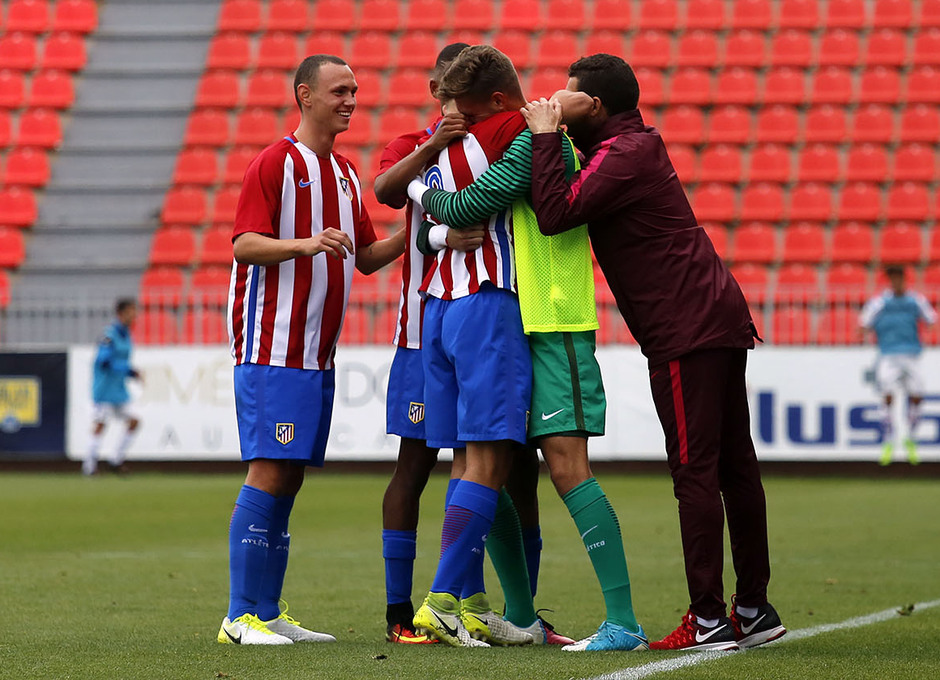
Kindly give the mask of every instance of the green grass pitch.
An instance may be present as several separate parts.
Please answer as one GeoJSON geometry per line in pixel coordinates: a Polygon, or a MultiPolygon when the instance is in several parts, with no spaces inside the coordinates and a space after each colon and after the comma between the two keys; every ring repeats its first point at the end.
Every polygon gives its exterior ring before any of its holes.
{"type": "MultiPolygon", "coordinates": [[[[240,476],[136,474],[126,478],[83,479],[77,475],[8,473],[0,476],[0,678],[170,678],[174,679],[451,678],[587,678],[678,656],[654,652],[573,654],[550,648],[464,650],[435,645],[411,648],[384,643],[384,581],[380,534],[380,512],[385,476],[310,473],[292,517],[293,545],[284,593],[294,615],[309,626],[336,634],[338,644],[266,648],[219,645],[215,639],[227,602],[227,525],[240,476]]],[[[773,576],[769,593],[789,630],[800,630],[940,597],[940,491],[935,480],[767,478],[773,576]]],[[[778,643],[654,677],[762,679],[821,678],[869,679],[928,678],[940,676],[940,606],[864,627],[778,643]]],[[[650,636],[659,638],[677,626],[687,602],[674,500],[665,470],[662,475],[599,475],[624,528],[636,612],[650,636]]],[[[548,617],[563,632],[575,637],[591,634],[603,615],[602,599],[578,534],[546,477],[540,487],[544,548],[537,606],[555,609],[548,617]]],[[[431,581],[437,557],[445,477],[434,476],[424,496],[413,599],[418,602],[431,581]]],[[[487,579],[495,606],[502,605],[498,584],[488,564],[487,579]]],[[[729,558],[726,562],[727,599],[734,590],[729,558]]]]}

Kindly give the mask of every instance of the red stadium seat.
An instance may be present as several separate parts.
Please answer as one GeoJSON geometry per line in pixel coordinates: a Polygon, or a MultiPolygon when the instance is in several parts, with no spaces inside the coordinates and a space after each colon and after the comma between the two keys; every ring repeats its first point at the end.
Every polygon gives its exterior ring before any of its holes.
{"type": "MultiPolygon", "coordinates": [[[[929,230],[929,241],[928,260],[932,262],[940,262],[940,229],[934,228],[929,230]]],[[[940,272],[940,265],[928,268],[932,271],[936,271],[940,272]]],[[[938,285],[935,295],[940,295],[940,285],[938,285]]],[[[937,281],[934,277],[931,282],[937,283],[937,281]]]]}
{"type": "MultiPolygon", "coordinates": [[[[227,266],[202,266],[196,269],[193,273],[187,298],[187,303],[192,306],[199,307],[224,307],[227,303],[231,275],[232,253],[231,233],[227,233],[228,254],[227,261],[222,263],[227,266]]],[[[203,252],[205,252],[205,237],[203,243],[203,252]]],[[[219,230],[210,230],[214,233],[219,230]]]]}
{"type": "Polygon", "coordinates": [[[852,122],[851,137],[856,142],[869,142],[890,143],[894,138],[894,113],[892,108],[887,105],[877,104],[867,104],[857,108],[852,122]]]}
{"type": "Polygon", "coordinates": [[[916,65],[930,65],[935,66],[940,65],[940,29],[934,28],[930,28],[919,31],[915,34],[913,52],[913,63],[916,65]]]}
{"type": "Polygon", "coordinates": [[[765,75],[762,101],[768,104],[780,104],[797,105],[806,101],[806,89],[804,73],[801,69],[789,67],[774,67],[765,75]]]}
{"type": "Polygon", "coordinates": [[[578,45],[577,35],[573,32],[555,31],[543,33],[537,44],[535,62],[536,68],[556,67],[565,69],[582,55],[578,45]]]}
{"type": "Polygon", "coordinates": [[[273,32],[262,35],[259,42],[255,66],[260,69],[270,69],[291,70],[295,69],[300,61],[297,38],[293,33],[279,32],[273,32]]]}
{"type": "Polygon", "coordinates": [[[825,280],[826,301],[832,303],[859,303],[868,298],[868,285],[869,275],[867,269],[860,264],[842,262],[834,264],[826,271],[825,280]]]}
{"type": "Polygon", "coordinates": [[[933,148],[924,144],[914,143],[901,146],[895,151],[893,166],[890,175],[886,173],[880,177],[888,177],[894,181],[911,181],[928,183],[934,181],[938,174],[938,164],[933,148]]]}
{"type": "Polygon", "coordinates": [[[390,79],[387,102],[390,106],[419,106],[425,104],[429,98],[428,91],[428,81],[427,70],[407,69],[394,73],[390,79]]]}
{"type": "Polygon", "coordinates": [[[619,55],[626,54],[626,45],[623,33],[618,31],[601,30],[588,34],[585,43],[584,54],[590,54],[605,53],[619,55]]]}
{"type": "Polygon", "coordinates": [[[200,246],[198,260],[201,265],[231,265],[233,260],[232,227],[221,222],[221,226],[212,226],[205,230],[200,246]]]}
{"type": "Polygon", "coordinates": [[[225,111],[217,109],[197,109],[189,117],[184,138],[184,146],[204,146],[221,147],[227,145],[229,137],[229,122],[228,115],[225,111]]]}
{"type": "Polygon", "coordinates": [[[882,262],[901,263],[918,263],[922,258],[924,252],[922,234],[919,227],[909,223],[902,222],[889,225],[883,228],[880,235],[880,258],[882,262]]]}
{"type": "Polygon", "coordinates": [[[546,28],[550,30],[558,29],[572,31],[578,31],[583,29],[586,23],[585,4],[582,0],[548,0],[546,15],[546,28]]]}
{"type": "Polygon", "coordinates": [[[10,70],[0,70],[0,108],[4,108],[15,109],[20,108],[24,105],[26,97],[25,92],[25,81],[24,77],[21,73],[10,70]]]}
{"type": "Polygon", "coordinates": [[[719,62],[719,50],[717,33],[707,30],[693,30],[680,35],[678,42],[675,64],[681,67],[701,67],[710,68],[719,62]]]}
{"type": "Polygon", "coordinates": [[[195,185],[208,186],[215,183],[219,172],[218,161],[215,150],[204,147],[195,148],[182,150],[178,156],[172,180],[175,185],[195,185]]]}
{"type": "Polygon", "coordinates": [[[790,201],[789,216],[790,220],[827,221],[833,217],[832,198],[829,187],[816,183],[807,183],[796,186],[791,194],[790,201]]]}
{"type": "Polygon", "coordinates": [[[734,104],[753,105],[757,100],[757,79],[755,70],[737,67],[733,67],[719,72],[714,90],[713,101],[717,104],[734,104]]]}
{"type": "Polygon", "coordinates": [[[801,182],[817,182],[836,183],[842,178],[840,152],[836,147],[822,144],[812,144],[803,148],[799,154],[797,166],[797,179],[801,182]]]}
{"type": "Polygon", "coordinates": [[[637,33],[630,42],[629,54],[627,60],[633,66],[643,66],[664,69],[671,65],[673,61],[672,54],[672,42],[671,35],[665,31],[655,30],[645,30],[637,33]]]}
{"type": "Polygon", "coordinates": [[[932,66],[915,66],[908,75],[905,100],[910,103],[927,103],[936,104],[940,103],[940,69],[932,66]]]}
{"type": "Polygon", "coordinates": [[[812,30],[820,26],[819,13],[820,2],[816,0],[781,0],[777,22],[781,28],[796,28],[812,30]]]}
{"type": "Polygon", "coordinates": [[[700,226],[705,230],[717,253],[720,257],[728,259],[729,252],[729,243],[728,230],[724,225],[711,223],[707,223],[700,226]]]}
{"type": "Polygon", "coordinates": [[[552,68],[550,69],[540,69],[535,71],[531,79],[528,83],[527,91],[529,96],[534,97],[550,97],[554,92],[563,87],[567,80],[567,70],[562,68],[552,68]]]}
{"type": "MultiPolygon", "coordinates": [[[[385,77],[378,71],[373,69],[357,69],[355,75],[359,89],[356,95],[357,103],[361,113],[368,113],[361,110],[364,108],[374,108],[385,101],[386,93],[386,81],[389,79],[385,77]]],[[[427,85],[426,81],[423,91],[427,93],[427,85]]]]}
{"type": "Polygon", "coordinates": [[[820,315],[816,338],[817,343],[824,346],[837,345],[854,345],[861,344],[862,338],[859,328],[859,309],[849,306],[839,305],[831,308],[825,308],[820,315]]]}
{"type": "Polygon", "coordinates": [[[229,225],[229,230],[234,222],[236,208],[240,192],[240,186],[226,186],[216,191],[213,201],[212,216],[212,223],[217,227],[220,225],[229,225]]]}
{"type": "Polygon", "coordinates": [[[647,28],[669,30],[675,30],[679,24],[678,9],[679,3],[675,0],[646,0],[640,4],[640,13],[638,25],[641,29],[647,28]]]}
{"type": "Polygon", "coordinates": [[[811,222],[797,222],[790,225],[783,231],[784,235],[782,261],[787,262],[821,263],[827,256],[828,251],[826,245],[826,231],[819,223],[811,222]]]}
{"type": "Polygon", "coordinates": [[[874,18],[873,25],[907,29],[912,25],[913,19],[913,9],[910,0],[876,0],[874,10],[874,18]]]}
{"type": "Polygon", "coordinates": [[[827,103],[844,104],[850,101],[853,97],[853,85],[852,74],[849,69],[835,66],[826,66],[819,69],[814,75],[811,90],[811,102],[815,104],[827,103]]]}
{"type": "MultiPolygon", "coordinates": [[[[9,112],[4,110],[0,109],[0,149],[8,146],[12,143],[13,137],[12,124],[12,120],[9,112]]],[[[41,144],[38,146],[46,146],[48,145],[41,144]]]]}
{"type": "Polygon", "coordinates": [[[442,0],[414,0],[407,3],[408,12],[405,24],[406,31],[424,30],[435,31],[449,26],[453,23],[450,13],[450,3],[442,0]]]}
{"type": "Polygon", "coordinates": [[[882,66],[877,66],[864,70],[861,75],[858,99],[861,103],[895,103],[899,100],[901,91],[901,80],[897,69],[882,66]]]}
{"type": "Polygon", "coordinates": [[[820,66],[844,66],[851,67],[856,65],[860,60],[860,46],[858,34],[854,31],[838,28],[824,33],[820,40],[817,59],[820,66]]]}
{"type": "Polygon", "coordinates": [[[748,182],[773,182],[784,183],[789,182],[792,175],[790,150],[786,147],[778,144],[764,144],[754,147],[750,155],[748,175],[748,182]]]}
{"type": "MultiPolygon", "coordinates": [[[[395,0],[364,0],[360,3],[359,20],[359,31],[384,31],[388,32],[400,29],[402,20],[401,11],[401,4],[395,0]]],[[[427,27],[409,24],[407,28],[413,30],[427,27]]],[[[445,22],[441,21],[436,25],[443,26],[445,22]]],[[[437,7],[441,3],[434,3],[437,7]]],[[[420,13],[426,16],[426,12],[420,13]]]]}
{"type": "Polygon", "coordinates": [[[688,0],[683,24],[686,30],[703,29],[710,31],[718,31],[724,29],[727,25],[725,3],[720,0],[688,0]]]}
{"type": "Polygon", "coordinates": [[[765,66],[767,61],[767,45],[762,33],[752,30],[739,30],[731,32],[725,39],[724,60],[725,66],[739,66],[753,68],[759,68],[765,66]]]}
{"type": "Polygon", "coordinates": [[[0,226],[0,267],[7,268],[16,268],[20,266],[25,258],[25,245],[23,235],[19,230],[0,226]]]}
{"type": "Polygon", "coordinates": [[[661,119],[660,127],[665,139],[670,143],[700,144],[705,137],[704,128],[704,116],[700,107],[685,105],[667,108],[661,119]]]}
{"type": "Polygon", "coordinates": [[[838,216],[840,220],[859,220],[873,222],[881,218],[882,212],[882,198],[880,189],[877,185],[866,183],[858,182],[848,184],[843,187],[840,195],[838,216]]]}
{"type": "Polygon", "coordinates": [[[223,184],[239,184],[243,181],[244,175],[248,167],[260,151],[260,147],[235,147],[229,151],[226,157],[224,168],[221,180],[223,184]]]}
{"type": "Polygon", "coordinates": [[[919,25],[923,27],[940,27],[940,0],[921,0],[920,5],[920,10],[918,18],[919,25]]]}
{"type": "Polygon", "coordinates": [[[847,125],[845,109],[841,107],[826,104],[821,106],[812,107],[807,111],[803,135],[807,142],[821,142],[842,143],[846,138],[848,129],[847,125]]]}
{"type": "Polygon", "coordinates": [[[766,300],[769,276],[767,266],[748,263],[736,264],[730,270],[739,285],[749,304],[762,305],[766,300]]]}
{"type": "Polygon", "coordinates": [[[940,108],[924,104],[904,107],[901,113],[900,128],[900,141],[905,142],[917,141],[931,143],[935,143],[940,136],[940,108]]]}
{"type": "Polygon", "coordinates": [[[18,227],[28,227],[36,221],[38,214],[38,210],[35,197],[30,190],[17,187],[0,187],[0,215],[2,215],[2,224],[18,227]]]}
{"type": "MultiPolygon", "coordinates": [[[[459,17],[459,25],[464,29],[483,31],[491,30],[495,22],[493,3],[489,0],[457,0],[454,6],[454,16],[459,17]]],[[[432,30],[440,29],[436,25],[432,30]]]]}
{"type": "Polygon", "coordinates": [[[900,220],[923,221],[931,217],[930,193],[927,188],[928,185],[914,182],[904,182],[890,186],[888,193],[886,214],[889,220],[900,220]]]}
{"type": "Polygon", "coordinates": [[[696,188],[692,198],[695,215],[701,221],[727,222],[735,218],[735,194],[731,187],[725,184],[701,184],[696,188]]]}
{"type": "Polygon", "coordinates": [[[52,30],[56,32],[75,32],[87,35],[96,29],[98,21],[97,3],[93,0],[57,0],[52,23],[52,30]]]}
{"type": "Polygon", "coordinates": [[[348,130],[341,135],[340,139],[342,144],[346,145],[359,146],[368,144],[372,142],[374,138],[374,122],[372,112],[368,110],[357,110],[352,117],[348,130]]]}
{"type": "Polygon", "coordinates": [[[381,146],[404,134],[423,128],[423,120],[415,109],[400,107],[387,109],[383,111],[379,119],[378,141],[381,146]]]}
{"type": "Polygon", "coordinates": [[[872,229],[868,224],[857,222],[840,223],[833,229],[832,240],[832,258],[834,262],[870,262],[874,256],[874,239],[872,229]]]}
{"type": "Polygon", "coordinates": [[[178,266],[164,266],[150,267],[142,274],[140,284],[140,302],[144,307],[157,308],[175,307],[179,305],[182,299],[182,292],[185,282],[183,272],[178,266]]]}
{"type": "Polygon", "coordinates": [[[819,283],[818,274],[814,266],[802,263],[792,263],[783,265],[778,271],[774,296],[776,304],[799,303],[808,303],[815,299],[819,290],[819,283]]]}
{"type": "Polygon", "coordinates": [[[708,182],[721,182],[736,183],[741,181],[743,176],[741,151],[736,147],[724,144],[717,144],[706,147],[701,153],[698,180],[708,182]]]}
{"type": "Polygon", "coordinates": [[[530,34],[522,31],[503,31],[496,34],[493,44],[496,48],[508,56],[517,69],[525,69],[532,65],[532,45],[530,34]]]}
{"type": "Polygon", "coordinates": [[[773,10],[770,0],[737,0],[733,5],[731,27],[735,29],[756,29],[762,31],[769,29],[773,24],[773,10]]]}
{"type": "Polygon", "coordinates": [[[206,217],[207,202],[204,189],[190,187],[174,187],[169,190],[165,198],[160,221],[165,225],[197,225],[202,223],[206,217]]]}
{"type": "Polygon", "coordinates": [[[36,67],[38,60],[38,50],[36,38],[32,34],[22,33],[9,33],[0,36],[0,69],[10,69],[22,71],[31,71],[36,67]]]}
{"type": "MultiPolygon", "coordinates": [[[[17,144],[21,146],[44,148],[55,148],[62,142],[62,131],[61,120],[55,111],[44,109],[30,109],[23,112],[19,118],[19,127],[17,137],[17,144]]],[[[0,132],[0,146],[6,145],[2,142],[3,134],[0,132]]],[[[0,111],[0,117],[5,112],[0,111]]]]}
{"type": "Polygon", "coordinates": [[[43,56],[39,67],[46,70],[57,69],[69,71],[77,71],[83,69],[87,61],[87,55],[84,38],[80,35],[65,33],[58,33],[46,38],[43,47],[43,56]]]}
{"type": "Polygon", "coordinates": [[[310,4],[304,0],[273,0],[269,3],[266,24],[267,31],[284,31],[294,33],[306,32],[311,25],[310,14],[310,4]]]}
{"type": "Polygon", "coordinates": [[[876,182],[883,181],[888,175],[888,158],[883,146],[866,143],[851,148],[848,153],[846,179],[851,182],[876,182]]]}
{"type": "Polygon", "coordinates": [[[864,0],[830,0],[827,6],[826,25],[830,27],[838,27],[860,29],[868,24],[864,0]]]}
{"type": "Polygon", "coordinates": [[[44,0],[12,0],[7,6],[5,31],[12,32],[43,33],[49,30],[50,22],[49,4],[44,0]]]}
{"type": "Polygon", "coordinates": [[[352,40],[349,59],[353,68],[370,68],[383,69],[387,67],[391,61],[392,55],[391,38],[387,33],[375,31],[367,31],[356,34],[352,40]]]}
{"type": "Polygon", "coordinates": [[[776,259],[776,230],[768,224],[761,222],[748,222],[734,229],[732,254],[734,262],[769,263],[776,259]]]}
{"type": "MultiPolygon", "coordinates": [[[[324,54],[333,54],[345,59],[349,56],[344,34],[338,32],[326,31],[312,31],[304,41],[301,51],[303,55],[324,54]]],[[[355,76],[358,78],[358,71],[355,76]]]]}
{"type": "Polygon", "coordinates": [[[775,222],[781,220],[784,216],[784,194],[779,184],[771,183],[757,183],[746,186],[742,193],[740,215],[743,220],[763,220],[775,222]]]}
{"type": "Polygon", "coordinates": [[[197,88],[195,107],[206,107],[233,108],[239,104],[241,97],[241,84],[237,73],[233,71],[207,71],[202,77],[197,88]]]}
{"type": "Polygon", "coordinates": [[[395,68],[420,68],[429,69],[433,67],[440,49],[437,33],[416,31],[404,34],[397,41],[395,58],[393,63],[395,68]]]}
{"type": "Polygon", "coordinates": [[[805,68],[814,63],[813,37],[809,31],[793,29],[786,29],[775,34],[771,43],[771,54],[770,63],[774,66],[789,66],[805,68]]]}
{"type": "Polygon", "coordinates": [[[668,154],[674,168],[681,182],[688,184],[698,182],[698,166],[697,155],[695,151],[690,145],[668,143],[668,154]]]}
{"type": "Polygon", "coordinates": [[[276,114],[271,109],[257,108],[249,108],[242,111],[237,117],[233,141],[234,145],[249,146],[265,146],[272,143],[280,136],[282,131],[276,114]]]}
{"type": "Polygon", "coordinates": [[[282,71],[274,70],[259,70],[248,76],[245,106],[250,107],[262,107],[283,108],[295,103],[292,88],[293,77],[288,78],[282,71]]]}
{"type": "Polygon", "coordinates": [[[531,31],[536,28],[544,25],[541,3],[537,0],[513,0],[513,2],[502,3],[500,22],[500,30],[526,30],[531,31]]]}
{"type": "Polygon", "coordinates": [[[864,63],[871,65],[879,65],[901,67],[907,62],[907,36],[902,30],[889,28],[881,28],[871,33],[866,46],[864,63]]]}
{"type": "Polygon", "coordinates": [[[779,307],[773,310],[772,325],[772,334],[769,339],[772,344],[779,345],[803,345],[809,343],[811,335],[811,316],[809,310],[802,307],[779,307]]]}
{"type": "MultiPolygon", "coordinates": [[[[635,73],[640,89],[642,99],[645,106],[656,106],[662,104],[665,100],[665,86],[662,71],[646,68],[637,68],[635,73]]],[[[703,103],[707,98],[707,89],[703,98],[700,93],[695,93],[697,103],[703,103]]],[[[707,72],[704,76],[705,81],[702,85],[707,85],[708,80],[707,72]]]]}
{"type": "Polygon", "coordinates": [[[596,0],[593,4],[593,15],[591,19],[591,25],[594,30],[608,29],[613,30],[625,31],[633,26],[631,8],[632,3],[628,0],[596,0]]]}
{"type": "Polygon", "coordinates": [[[10,296],[11,284],[9,276],[6,269],[0,269],[0,309],[6,308],[10,301],[10,296]]]}
{"type": "MultiPolygon", "coordinates": [[[[7,164],[4,183],[11,186],[42,187],[49,181],[51,171],[49,161],[44,150],[34,150],[30,148],[15,148],[7,154],[7,164]]],[[[5,221],[1,214],[0,221],[5,221]]]]}
{"type": "Polygon", "coordinates": [[[356,5],[355,0],[318,0],[313,6],[314,15],[312,24],[317,30],[334,31],[349,31],[356,24],[356,5]]]}
{"type": "Polygon", "coordinates": [[[74,102],[75,93],[71,74],[61,71],[43,71],[33,76],[31,84],[28,105],[33,108],[47,108],[62,109],[69,108],[74,102]]]}
{"type": "Polygon", "coordinates": [[[178,342],[179,336],[176,317],[174,313],[164,310],[153,311],[144,310],[138,315],[133,332],[133,338],[142,345],[156,345],[173,344],[178,342]]]}
{"type": "Polygon", "coordinates": [[[186,344],[225,344],[228,340],[228,332],[226,314],[217,310],[205,309],[197,309],[184,311],[182,342],[186,344]]]}
{"type": "Polygon", "coordinates": [[[219,13],[217,28],[219,32],[226,31],[257,32],[263,28],[262,13],[262,6],[260,0],[223,0],[219,13]]]}
{"type": "Polygon", "coordinates": [[[195,252],[195,238],[192,231],[184,227],[177,227],[171,226],[158,229],[154,234],[150,253],[149,264],[157,266],[161,265],[188,266],[193,260],[195,252]]]}
{"type": "MultiPolygon", "coordinates": [[[[679,68],[673,72],[669,86],[669,102],[673,104],[686,103],[703,105],[711,101],[711,76],[708,70],[700,68],[679,68]]],[[[643,81],[639,78],[641,96],[645,95],[643,81]]],[[[721,103],[740,103],[733,99],[724,101],[721,103]]],[[[646,99],[647,103],[654,103],[646,99]]]]}
{"type": "Polygon", "coordinates": [[[756,141],[764,142],[793,143],[797,138],[799,130],[799,113],[795,107],[777,104],[764,107],[758,111],[756,119],[756,141]]]}

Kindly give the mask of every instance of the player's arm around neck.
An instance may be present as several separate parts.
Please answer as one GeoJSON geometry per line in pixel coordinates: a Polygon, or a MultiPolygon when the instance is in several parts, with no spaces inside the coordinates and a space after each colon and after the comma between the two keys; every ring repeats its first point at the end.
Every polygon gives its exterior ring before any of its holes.
{"type": "Polygon", "coordinates": [[[338,259],[344,259],[355,252],[350,238],[345,232],[334,228],[327,228],[322,232],[309,238],[299,239],[278,239],[254,232],[241,233],[235,240],[233,245],[234,257],[238,263],[262,266],[274,265],[298,257],[315,255],[321,252],[325,252],[338,259]]]}

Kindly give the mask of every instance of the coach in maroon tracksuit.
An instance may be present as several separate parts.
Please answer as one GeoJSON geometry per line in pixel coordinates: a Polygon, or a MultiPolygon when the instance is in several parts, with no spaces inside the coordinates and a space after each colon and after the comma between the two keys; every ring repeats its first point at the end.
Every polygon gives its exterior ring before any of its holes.
{"type": "Polygon", "coordinates": [[[682,624],[671,634],[650,646],[654,649],[728,649],[753,646],[778,638],[786,632],[766,595],[770,573],[765,498],[750,430],[745,374],[747,350],[754,347],[755,328],[742,292],[695,217],[657,130],[644,124],[637,106],[640,88],[631,69],[621,58],[602,53],[581,59],[570,67],[567,88],[548,101],[532,102],[523,111],[534,134],[532,199],[542,233],[550,236],[587,222],[594,251],[628,327],[648,359],[653,398],[665,434],[668,459],[679,509],[682,540],[691,604],[682,624]],[[722,588],[723,526],[726,512],[738,588],[729,621],[722,588]],[[558,128],[563,111],[569,134],[586,156],[581,171],[566,181],[558,128]]]}

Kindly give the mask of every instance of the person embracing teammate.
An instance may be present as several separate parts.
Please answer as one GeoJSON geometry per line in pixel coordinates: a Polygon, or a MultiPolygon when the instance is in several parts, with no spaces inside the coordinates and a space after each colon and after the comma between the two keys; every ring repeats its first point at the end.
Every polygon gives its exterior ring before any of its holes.
{"type": "Polygon", "coordinates": [[[639,88],[632,70],[620,57],[599,53],[572,63],[566,89],[547,100],[529,102],[523,112],[533,133],[532,196],[540,230],[546,235],[559,234],[587,222],[594,252],[625,320],[649,362],[650,385],[665,436],[667,455],[677,497],[690,606],[677,630],[650,645],[650,649],[730,649],[753,646],[774,640],[787,632],[766,596],[770,573],[765,498],[750,430],[745,374],[747,350],[753,348],[756,332],[742,292],[695,218],[658,131],[644,124],[638,108],[639,88]],[[728,620],[722,582],[724,518],[727,514],[737,586],[728,620]],[[586,155],[584,169],[566,179],[562,151],[562,111],[569,135],[586,155]]]}
{"type": "Polygon", "coordinates": [[[263,150],[247,169],[237,208],[233,236],[235,261],[230,285],[228,319],[234,368],[235,403],[242,459],[248,462],[248,475],[236,501],[229,528],[230,580],[229,608],[218,634],[218,642],[241,644],[281,644],[336,641],[332,635],[309,631],[279,608],[290,543],[289,518],[307,466],[323,467],[332,411],[334,388],[334,356],[355,268],[368,275],[400,256],[404,249],[403,232],[378,241],[361,198],[359,175],[347,159],[333,152],[334,137],[347,130],[356,105],[357,82],[346,62],[332,55],[315,55],[305,58],[295,73],[294,94],[302,116],[297,130],[263,150]]]}

